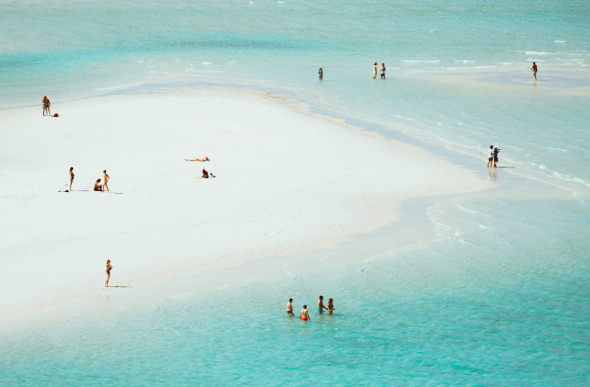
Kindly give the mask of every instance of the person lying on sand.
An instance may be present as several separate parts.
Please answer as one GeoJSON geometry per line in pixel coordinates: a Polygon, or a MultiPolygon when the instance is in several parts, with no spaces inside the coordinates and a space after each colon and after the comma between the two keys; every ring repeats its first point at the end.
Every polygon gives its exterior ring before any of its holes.
{"type": "Polygon", "coordinates": [[[101,191],[102,193],[103,189],[103,186],[99,184],[101,181],[101,179],[99,179],[95,182],[94,187],[94,191],[101,191]]]}
{"type": "Polygon", "coordinates": [[[211,160],[207,157],[203,158],[205,159],[198,159],[200,158],[194,159],[185,159],[185,161],[189,161],[202,162],[210,161],[211,160]]]}

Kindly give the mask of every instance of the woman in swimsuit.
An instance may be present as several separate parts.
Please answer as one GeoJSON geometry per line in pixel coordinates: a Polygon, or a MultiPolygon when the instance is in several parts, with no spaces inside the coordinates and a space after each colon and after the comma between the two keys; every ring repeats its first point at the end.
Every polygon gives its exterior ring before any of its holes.
{"type": "Polygon", "coordinates": [[[69,190],[72,191],[72,184],[74,180],[75,175],[74,175],[73,171],[73,167],[71,167],[69,172],[70,176],[70,181],[69,190]]]}
{"type": "Polygon", "coordinates": [[[42,100],[43,108],[43,116],[45,116],[49,109],[50,102],[46,96],[44,96],[42,100]]]}
{"type": "Polygon", "coordinates": [[[110,177],[107,173],[106,170],[103,171],[104,177],[103,192],[106,188],[107,192],[111,193],[110,192],[110,191],[107,184],[110,179],[110,177]]]}
{"type": "Polygon", "coordinates": [[[328,313],[328,314],[332,314],[335,309],[333,305],[333,300],[334,299],[330,298],[327,305],[328,313]]]}
{"type": "Polygon", "coordinates": [[[110,271],[111,271],[113,267],[110,263],[110,260],[107,260],[106,267],[106,274],[107,278],[105,283],[105,287],[108,287],[109,282],[110,278],[110,271]]]}
{"type": "Polygon", "coordinates": [[[95,182],[94,187],[94,191],[103,191],[103,189],[102,185],[98,184],[101,182],[101,179],[99,179],[95,182]]]}
{"type": "Polygon", "coordinates": [[[531,72],[532,70],[534,75],[535,81],[537,81],[537,76],[536,78],[537,70],[537,66],[535,62],[534,61],[531,68],[531,72]]]}
{"type": "Polygon", "coordinates": [[[375,62],[374,65],[373,69],[374,73],[373,75],[373,79],[376,79],[377,71],[377,62],[375,62]]]}
{"type": "Polygon", "coordinates": [[[323,78],[323,69],[320,67],[318,71],[319,80],[322,80],[323,78]]]}

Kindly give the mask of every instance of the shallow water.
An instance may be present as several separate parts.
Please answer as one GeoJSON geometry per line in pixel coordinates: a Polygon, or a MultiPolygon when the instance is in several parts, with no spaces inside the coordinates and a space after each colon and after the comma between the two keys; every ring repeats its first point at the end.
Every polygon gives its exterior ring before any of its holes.
{"type": "Polygon", "coordinates": [[[579,1],[500,2],[464,1],[340,1],[338,5],[305,1],[75,1],[32,1],[2,2],[0,13],[0,108],[36,105],[46,93],[59,113],[60,101],[118,91],[135,85],[244,82],[269,91],[288,89],[318,109],[376,123],[381,131],[394,130],[480,158],[490,144],[501,146],[501,170],[489,176],[501,186],[501,190],[443,200],[427,211],[436,226],[434,237],[420,221],[410,237],[398,230],[413,220],[378,234],[379,244],[352,243],[345,264],[330,255],[317,275],[293,266],[288,273],[276,273],[276,280],[251,277],[250,284],[111,311],[107,300],[94,315],[82,315],[72,321],[1,334],[0,384],[48,385],[55,384],[283,384],[307,381],[322,384],[418,385],[589,385],[589,212],[587,199],[590,182],[590,138],[588,108],[590,101],[590,3],[579,1]],[[306,324],[285,317],[284,302],[292,296],[298,309],[304,302],[312,306],[320,293],[335,298],[336,315],[315,316],[306,324]],[[543,180],[574,191],[563,194],[525,179],[508,178],[508,171],[543,180]],[[386,81],[371,80],[373,61],[388,64],[386,81]],[[539,81],[534,85],[529,69],[532,61],[539,63],[539,81]],[[321,83],[315,73],[320,65],[326,72],[321,83]],[[425,235],[419,242],[414,238],[416,229],[425,235]]]}

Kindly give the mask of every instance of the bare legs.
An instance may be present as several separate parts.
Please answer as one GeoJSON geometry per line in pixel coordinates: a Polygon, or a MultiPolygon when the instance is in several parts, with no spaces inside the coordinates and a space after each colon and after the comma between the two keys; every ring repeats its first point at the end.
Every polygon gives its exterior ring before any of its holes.
{"type": "Polygon", "coordinates": [[[107,284],[109,284],[110,276],[110,271],[108,271],[106,272],[107,278],[105,283],[105,287],[106,287],[110,286],[107,284]]]}

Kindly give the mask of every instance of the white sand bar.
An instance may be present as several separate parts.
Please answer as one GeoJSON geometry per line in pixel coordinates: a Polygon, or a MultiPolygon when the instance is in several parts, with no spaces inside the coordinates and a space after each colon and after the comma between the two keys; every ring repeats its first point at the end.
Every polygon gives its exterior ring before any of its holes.
{"type": "Polygon", "coordinates": [[[106,259],[113,261],[111,284],[139,288],[168,279],[206,273],[261,258],[291,254],[333,245],[356,234],[368,232],[394,221],[401,201],[410,197],[484,189],[490,184],[469,170],[452,165],[419,148],[382,138],[325,117],[312,116],[280,97],[260,93],[202,89],[183,92],[97,98],[52,106],[59,118],[42,117],[40,107],[0,111],[0,265],[3,269],[0,284],[0,321],[50,310],[95,295],[132,291],[127,288],[104,288],[106,259]],[[111,177],[109,193],[92,192],[92,186],[106,168],[111,177]],[[71,165],[76,176],[71,194],[58,191],[67,189],[71,165]],[[217,179],[200,179],[202,167],[217,175],[217,179]],[[209,156],[209,163],[187,162],[183,159],[209,156]]]}

